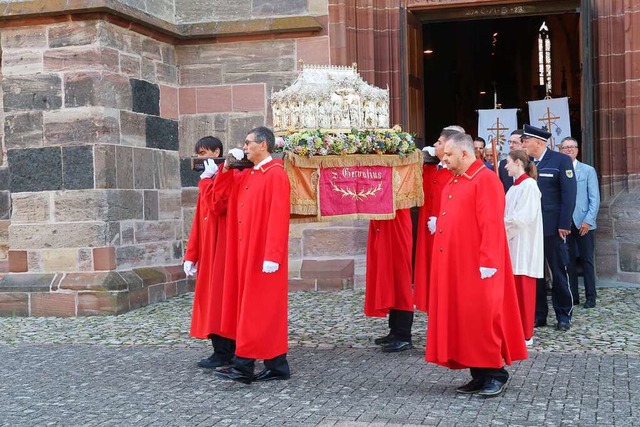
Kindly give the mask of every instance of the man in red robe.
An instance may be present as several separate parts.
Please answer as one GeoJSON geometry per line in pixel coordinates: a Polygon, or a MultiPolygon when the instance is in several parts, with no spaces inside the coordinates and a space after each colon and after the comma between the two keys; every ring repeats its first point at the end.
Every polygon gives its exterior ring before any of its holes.
{"type": "Polygon", "coordinates": [[[414,302],[416,309],[426,312],[428,307],[428,282],[431,266],[431,259],[434,231],[429,230],[429,223],[434,224],[439,211],[442,190],[453,175],[442,161],[445,141],[450,136],[459,131],[445,127],[434,145],[436,158],[440,163],[424,163],[423,168],[423,182],[424,204],[419,209],[417,225],[417,231],[414,272],[414,302]]]}
{"type": "MultiPolygon", "coordinates": [[[[198,366],[211,369],[229,364],[235,352],[234,336],[222,336],[220,323],[222,308],[222,279],[224,270],[226,235],[226,216],[224,212],[214,212],[207,204],[205,195],[213,186],[217,168],[213,160],[206,160],[205,171],[200,175],[199,190],[195,213],[184,258],[184,270],[187,277],[196,275],[196,281],[190,332],[191,336],[202,339],[211,339],[214,351],[211,356],[198,362],[198,366]]],[[[209,136],[200,139],[195,146],[195,154],[200,157],[219,157],[222,153],[222,142],[216,137],[209,136]]]]}
{"type": "MultiPolygon", "coordinates": [[[[271,154],[275,146],[274,132],[265,127],[258,127],[249,132],[244,143],[244,154],[255,166],[241,171],[229,171],[226,163],[217,179],[212,197],[214,205],[227,205],[227,253],[224,280],[224,295],[222,319],[222,331],[236,336],[236,352],[231,366],[216,370],[215,376],[245,383],[254,381],[285,380],[290,378],[290,371],[286,356],[288,345],[287,305],[288,301],[288,249],[290,202],[290,185],[282,161],[272,159],[271,154]],[[254,376],[255,359],[264,359],[265,369],[254,376]]],[[[238,149],[231,149],[231,153],[235,156],[238,149]]]]}
{"type": "Polygon", "coordinates": [[[411,261],[412,227],[411,218],[409,209],[396,210],[396,217],[391,220],[370,220],[367,250],[365,301],[364,311],[366,316],[375,317],[385,317],[388,313],[389,335],[375,339],[375,343],[382,346],[382,352],[398,352],[412,348],[411,331],[413,320],[413,300],[411,284],[411,261]]]}
{"type": "Polygon", "coordinates": [[[443,160],[454,175],[443,189],[440,210],[436,223],[429,291],[428,322],[426,360],[452,369],[470,368],[472,380],[456,390],[460,393],[475,394],[484,397],[497,396],[504,391],[509,375],[503,365],[527,358],[527,354],[503,221],[505,202],[503,187],[497,176],[475,157],[472,139],[468,134],[451,135],[446,141],[443,160]]]}

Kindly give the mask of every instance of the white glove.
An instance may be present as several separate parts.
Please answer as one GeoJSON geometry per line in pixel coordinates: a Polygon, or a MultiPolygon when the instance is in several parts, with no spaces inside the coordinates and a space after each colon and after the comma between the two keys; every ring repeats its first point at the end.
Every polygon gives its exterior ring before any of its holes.
{"type": "Polygon", "coordinates": [[[208,159],[204,161],[204,172],[200,175],[200,179],[210,178],[215,175],[218,170],[218,167],[212,159],[208,159]]]}
{"type": "Polygon", "coordinates": [[[225,166],[228,167],[229,165],[229,161],[228,161],[231,156],[237,160],[242,160],[244,157],[244,151],[241,149],[237,148],[233,148],[228,151],[228,153],[225,162],[225,166]]]}
{"type": "Polygon", "coordinates": [[[194,263],[190,261],[185,261],[183,267],[186,276],[189,277],[195,276],[197,269],[194,263]]]}
{"type": "Polygon", "coordinates": [[[267,273],[271,273],[276,272],[279,268],[279,264],[277,263],[265,260],[263,264],[262,272],[267,273]]]}
{"type": "Polygon", "coordinates": [[[428,220],[427,226],[429,230],[432,235],[435,234],[436,230],[437,217],[433,216],[430,216],[428,220]]]}
{"type": "Polygon", "coordinates": [[[495,268],[480,267],[479,269],[480,271],[481,279],[489,278],[493,276],[497,271],[497,269],[495,268]]]}

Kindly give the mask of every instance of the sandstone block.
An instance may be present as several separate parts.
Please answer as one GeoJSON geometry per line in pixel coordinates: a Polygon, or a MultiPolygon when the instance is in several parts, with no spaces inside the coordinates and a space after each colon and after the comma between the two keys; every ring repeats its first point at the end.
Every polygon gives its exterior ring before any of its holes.
{"type": "Polygon", "coordinates": [[[11,196],[9,191],[0,191],[0,221],[7,220],[11,217],[11,196]]]}
{"type": "Polygon", "coordinates": [[[119,115],[118,110],[109,109],[97,107],[92,108],[72,109],[59,110],[54,112],[46,112],[44,116],[45,132],[45,144],[50,145],[63,145],[83,143],[94,144],[118,144],[120,140],[119,115]]]}
{"type": "Polygon", "coordinates": [[[185,66],[181,66],[179,70],[179,81],[181,87],[202,86],[210,85],[211,86],[220,85],[223,83],[222,78],[222,65],[189,65],[185,66]]]}
{"type": "Polygon", "coordinates": [[[116,181],[118,189],[133,189],[133,178],[134,174],[133,165],[133,148],[124,146],[116,146],[115,153],[116,151],[116,181]]]}
{"type": "Polygon", "coordinates": [[[46,27],[42,26],[37,27],[3,28],[0,34],[0,44],[3,51],[6,51],[12,49],[42,49],[47,47],[47,32],[46,27]]]}
{"type": "Polygon", "coordinates": [[[308,0],[308,10],[309,14],[314,15],[328,15],[328,0],[308,0]]]}
{"type": "Polygon", "coordinates": [[[9,271],[13,273],[20,273],[28,271],[28,256],[26,251],[18,251],[10,250],[8,254],[9,271]]]}
{"type": "Polygon", "coordinates": [[[236,114],[230,115],[229,122],[229,131],[227,145],[231,147],[239,146],[243,140],[244,141],[248,131],[258,126],[263,126],[265,122],[264,114],[249,113],[240,115],[236,114]]]}
{"type": "Polygon", "coordinates": [[[62,82],[59,76],[54,74],[38,74],[27,76],[6,76],[2,78],[3,103],[5,112],[25,110],[54,110],[59,109],[62,105],[62,82]]]}
{"type": "Polygon", "coordinates": [[[94,272],[93,261],[92,250],[88,248],[80,248],[77,252],[77,270],[81,272],[94,272]]]}
{"type": "Polygon", "coordinates": [[[129,291],[129,306],[130,310],[134,310],[145,306],[149,304],[149,297],[147,287],[142,289],[132,290],[129,291]]]}
{"type": "Polygon", "coordinates": [[[130,245],[134,243],[135,236],[134,235],[134,221],[122,221],[120,224],[120,236],[122,245],[130,245]]]}
{"type": "Polygon", "coordinates": [[[146,137],[145,130],[146,114],[136,113],[125,111],[120,111],[121,141],[123,145],[135,146],[136,147],[146,147],[146,137]]]}
{"type": "Polygon", "coordinates": [[[166,300],[165,289],[165,284],[159,284],[157,285],[152,285],[148,287],[149,299],[149,304],[155,304],[166,300]]]}
{"type": "Polygon", "coordinates": [[[177,190],[181,188],[179,170],[179,162],[178,153],[173,151],[156,150],[154,153],[155,161],[155,178],[156,188],[162,190],[177,190]]]}
{"type": "Polygon", "coordinates": [[[306,64],[331,64],[330,53],[330,45],[328,36],[322,36],[324,37],[301,38],[296,40],[297,48],[297,57],[298,61],[302,60],[306,64]]]}
{"type": "Polygon", "coordinates": [[[56,275],[52,274],[8,274],[6,275],[0,276],[0,296],[5,292],[27,293],[34,292],[49,292],[56,275]]]}
{"type": "MultiPolygon", "coordinates": [[[[226,43],[222,44],[190,45],[178,46],[176,51],[178,63],[182,66],[197,65],[224,65],[224,70],[236,72],[254,72],[261,73],[263,78],[267,77],[262,73],[291,72],[297,76],[295,60],[295,40],[291,39],[287,40],[274,39],[274,40],[255,41],[251,43],[241,42],[226,43]],[[269,55],[264,54],[269,51],[269,55]]],[[[224,84],[230,83],[226,78],[223,73],[224,84]]]]}
{"type": "Polygon", "coordinates": [[[20,50],[16,51],[7,51],[3,53],[2,60],[2,72],[4,76],[21,75],[41,73],[43,72],[43,55],[41,51],[26,50],[20,50]]]}
{"type": "Polygon", "coordinates": [[[84,291],[122,291],[128,289],[128,285],[125,279],[117,272],[93,272],[89,273],[72,273],[64,275],[57,288],[63,290],[84,291]]]}
{"type": "Polygon", "coordinates": [[[253,0],[252,15],[255,16],[266,16],[289,15],[295,15],[307,12],[307,4],[308,0],[290,0],[286,1],[268,0],[253,0]]]}
{"type": "Polygon", "coordinates": [[[68,147],[62,147],[63,175],[63,187],[68,190],[89,189],[94,189],[93,146],[72,146],[68,147]]]}
{"type": "Polygon", "coordinates": [[[94,145],[95,178],[95,188],[116,188],[117,184],[116,180],[117,176],[116,171],[116,159],[115,152],[116,146],[104,144],[94,145]]]}
{"type": "Polygon", "coordinates": [[[78,21],[53,26],[48,28],[48,39],[50,48],[57,48],[71,46],[75,46],[92,45],[98,40],[98,21],[92,21],[76,22],[78,21]]]}
{"type": "Polygon", "coordinates": [[[29,223],[46,222],[50,221],[51,216],[50,213],[51,197],[50,193],[32,192],[28,192],[24,193],[16,193],[12,194],[12,201],[13,211],[11,220],[13,224],[24,223],[29,223]]]}
{"type": "Polygon", "coordinates": [[[175,228],[173,223],[169,221],[139,221],[135,223],[135,233],[136,243],[142,243],[157,242],[175,239],[175,228]]]}
{"type": "Polygon", "coordinates": [[[27,293],[22,293],[4,292],[0,292],[0,317],[27,317],[29,314],[29,298],[27,293]]]}
{"type": "Polygon", "coordinates": [[[302,239],[300,238],[292,238],[290,235],[289,242],[289,257],[290,259],[301,258],[302,256],[302,239]]]}
{"type": "Polygon", "coordinates": [[[184,240],[188,240],[193,222],[195,211],[195,209],[184,209],[183,212],[183,218],[184,216],[183,225],[183,233],[182,235],[184,240]]]}
{"type": "Polygon", "coordinates": [[[178,81],[178,73],[177,69],[175,65],[166,64],[162,62],[156,62],[155,66],[156,72],[156,80],[160,83],[171,84],[175,85],[178,81]]]}
{"type": "Polygon", "coordinates": [[[129,294],[126,292],[79,292],[78,297],[77,316],[90,316],[115,315],[124,313],[129,311],[129,294]]]}
{"type": "Polygon", "coordinates": [[[85,190],[83,191],[58,191],[53,194],[54,212],[54,217],[56,222],[79,222],[89,220],[104,220],[107,215],[108,208],[107,191],[103,190],[85,190]]]}
{"type": "Polygon", "coordinates": [[[98,71],[110,71],[116,73],[119,71],[119,58],[118,51],[109,48],[90,46],[92,47],[73,47],[53,49],[49,50],[44,53],[44,68],[45,72],[80,71],[87,71],[91,70],[98,71]]]}
{"type": "MultiPolygon", "coordinates": [[[[6,165],[0,166],[0,191],[10,190],[10,174],[8,166],[5,164],[6,165]]],[[[1,155],[0,159],[2,159],[1,155]]]]}
{"type": "Polygon", "coordinates": [[[141,55],[146,58],[151,59],[158,61],[162,61],[161,51],[160,47],[162,43],[148,37],[143,37],[142,40],[141,51],[141,55]]]}
{"type": "Polygon", "coordinates": [[[141,59],[141,79],[144,81],[148,81],[152,84],[156,82],[156,61],[143,57],[141,59]]]}
{"type": "Polygon", "coordinates": [[[307,291],[316,291],[316,279],[289,278],[288,281],[288,288],[290,292],[307,291]]]}
{"type": "Polygon", "coordinates": [[[82,222],[46,224],[11,224],[9,227],[9,245],[17,250],[25,249],[72,248],[105,246],[105,234],[106,228],[104,222],[97,222],[82,222]]]}
{"type": "Polygon", "coordinates": [[[144,218],[146,221],[159,220],[159,200],[158,191],[154,190],[144,191],[144,218]]]}
{"type": "Polygon", "coordinates": [[[137,268],[132,271],[141,279],[143,283],[143,287],[146,287],[159,284],[163,284],[167,282],[166,272],[163,268],[156,267],[152,268],[137,268]]]}
{"type": "Polygon", "coordinates": [[[178,98],[179,96],[179,113],[183,115],[189,114],[193,114],[197,113],[196,92],[196,88],[191,88],[188,87],[184,88],[180,88],[178,98]]]}
{"type": "Polygon", "coordinates": [[[118,74],[99,72],[90,72],[68,73],[64,76],[65,88],[65,107],[100,106],[114,108],[124,110],[132,110],[132,101],[131,86],[127,77],[118,74]]]}
{"type": "Polygon", "coordinates": [[[137,56],[132,55],[128,55],[121,52],[120,55],[120,72],[126,74],[129,78],[140,79],[141,75],[141,58],[137,56]]]}
{"type": "Polygon", "coordinates": [[[341,259],[319,260],[304,259],[302,265],[300,273],[302,278],[335,279],[346,279],[353,278],[354,272],[354,259],[341,259]]]}
{"type": "Polygon", "coordinates": [[[333,256],[337,253],[344,255],[365,254],[368,234],[367,229],[358,229],[334,227],[322,229],[308,229],[303,232],[303,256],[333,256]]]}
{"type": "Polygon", "coordinates": [[[142,36],[129,30],[107,22],[100,22],[98,25],[98,44],[101,46],[115,49],[121,53],[124,52],[131,55],[139,55],[142,50],[142,40],[144,36],[142,36]]]}
{"type": "Polygon", "coordinates": [[[199,192],[197,188],[183,188],[181,194],[181,201],[183,208],[195,209],[199,192]]]}
{"type": "Polygon", "coordinates": [[[176,50],[175,46],[168,44],[164,44],[164,43],[160,46],[161,50],[162,62],[169,64],[175,65],[177,64],[176,59],[176,50]]]}
{"type": "Polygon", "coordinates": [[[176,120],[179,118],[178,93],[178,89],[174,87],[164,85],[160,85],[160,114],[163,118],[176,120]]]}
{"type": "Polygon", "coordinates": [[[62,162],[61,149],[58,147],[46,147],[44,148],[36,148],[14,149],[8,151],[8,156],[10,168],[11,184],[11,193],[26,192],[58,190],[62,188],[62,162]],[[33,172],[38,170],[38,174],[33,172]]]}
{"type": "Polygon", "coordinates": [[[266,111],[265,98],[266,100],[265,85],[263,84],[251,84],[247,85],[232,85],[232,104],[233,102],[232,110],[235,112],[246,112],[255,111],[265,113],[266,111]]]}
{"type": "Polygon", "coordinates": [[[35,293],[31,295],[31,316],[38,316],[72,317],[76,315],[76,295],[73,293],[35,293]]]}
{"type": "Polygon", "coordinates": [[[317,291],[337,291],[347,289],[353,289],[353,279],[339,278],[331,278],[333,279],[325,278],[317,278],[317,291]]]}
{"type": "Polygon", "coordinates": [[[252,0],[238,0],[232,3],[221,0],[176,0],[176,19],[178,23],[189,23],[214,21],[245,20],[251,16],[252,4],[252,0]]]}
{"type": "Polygon", "coordinates": [[[71,249],[63,248],[57,248],[55,249],[45,249],[40,251],[43,269],[42,271],[54,273],[59,272],[73,272],[78,270],[78,250],[75,248],[71,249]]]}
{"type": "Polygon", "coordinates": [[[621,272],[627,272],[640,273],[640,243],[634,243],[620,242],[619,248],[620,268],[621,272]]]}
{"type": "Polygon", "coordinates": [[[164,291],[166,298],[171,298],[177,295],[178,294],[177,283],[178,282],[169,282],[164,285],[164,291]]]}
{"type": "Polygon", "coordinates": [[[181,190],[173,190],[169,191],[165,190],[158,192],[159,196],[159,204],[160,208],[159,215],[160,220],[182,220],[182,213],[181,190]]]}
{"type": "Polygon", "coordinates": [[[108,247],[96,248],[92,248],[92,257],[94,270],[98,271],[111,270],[115,270],[117,266],[116,264],[115,249],[113,246],[106,246],[108,247]]]}
{"type": "Polygon", "coordinates": [[[218,86],[216,87],[200,87],[196,89],[196,107],[198,113],[219,113],[232,111],[232,93],[231,86],[218,86]]]}
{"type": "Polygon", "coordinates": [[[43,144],[43,116],[42,112],[27,112],[29,113],[9,114],[5,114],[4,127],[4,138],[7,149],[39,147],[43,144]]]}
{"type": "Polygon", "coordinates": [[[109,191],[107,194],[107,202],[108,206],[107,213],[105,220],[110,221],[137,220],[143,219],[143,192],[134,190],[120,190],[116,191],[109,191]]]}
{"type": "Polygon", "coordinates": [[[131,268],[138,267],[145,265],[146,257],[146,249],[144,245],[125,245],[116,248],[116,263],[118,268],[125,269],[131,268]]]}
{"type": "Polygon", "coordinates": [[[154,174],[151,166],[154,162],[154,150],[147,148],[133,148],[133,174],[134,188],[139,189],[155,189],[154,174]]]}

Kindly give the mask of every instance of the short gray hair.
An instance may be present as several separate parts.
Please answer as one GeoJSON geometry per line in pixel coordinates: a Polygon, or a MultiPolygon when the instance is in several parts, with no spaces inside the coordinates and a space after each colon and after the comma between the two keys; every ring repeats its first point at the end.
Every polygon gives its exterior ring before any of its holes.
{"type": "Polygon", "coordinates": [[[474,149],[473,140],[471,136],[465,133],[455,133],[447,138],[447,142],[451,141],[454,145],[463,151],[466,151],[470,153],[474,153],[474,149]]]}

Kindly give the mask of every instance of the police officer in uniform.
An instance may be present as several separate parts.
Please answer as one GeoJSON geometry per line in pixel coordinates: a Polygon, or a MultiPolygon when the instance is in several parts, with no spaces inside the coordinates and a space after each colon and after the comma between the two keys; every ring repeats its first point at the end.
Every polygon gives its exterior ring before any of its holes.
{"type": "MultiPolygon", "coordinates": [[[[547,149],[547,141],[552,135],[545,130],[525,124],[522,138],[522,147],[533,159],[538,169],[538,178],[537,182],[542,195],[541,199],[543,222],[545,259],[551,271],[553,280],[552,289],[552,302],[557,321],[557,330],[566,331],[570,329],[573,300],[568,280],[567,269],[569,258],[568,246],[566,242],[567,236],[571,233],[572,217],[576,201],[577,184],[571,158],[564,154],[547,149]]],[[[535,327],[546,326],[547,322],[548,306],[545,279],[537,279],[535,327]]]]}

